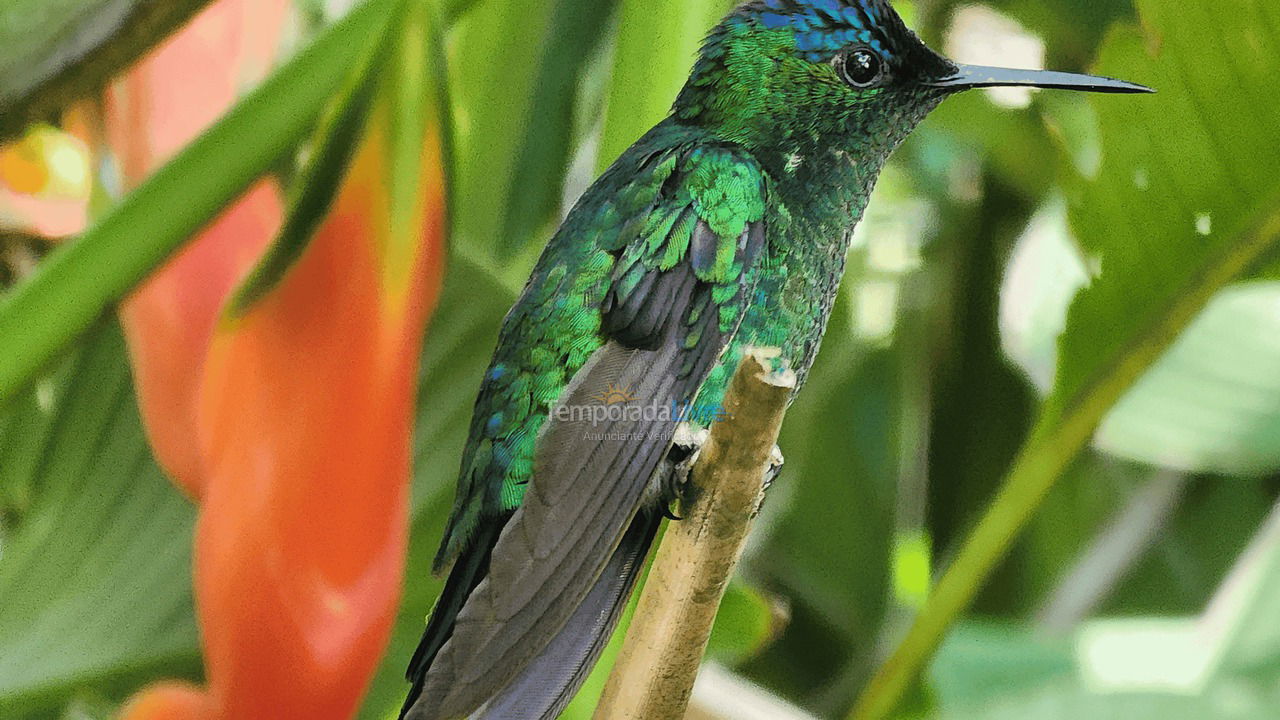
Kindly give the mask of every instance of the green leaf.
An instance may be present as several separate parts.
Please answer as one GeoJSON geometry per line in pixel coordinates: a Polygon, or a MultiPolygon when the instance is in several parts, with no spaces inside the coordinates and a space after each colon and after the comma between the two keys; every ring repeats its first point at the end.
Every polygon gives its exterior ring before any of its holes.
{"type": "Polygon", "coordinates": [[[1061,346],[1057,381],[1041,425],[1068,423],[1064,415],[1088,406],[1098,416],[1096,403],[1109,405],[1174,339],[1222,285],[1246,275],[1276,244],[1274,224],[1280,211],[1280,177],[1273,172],[1280,110],[1269,95],[1280,66],[1280,30],[1276,30],[1273,5],[1257,0],[1238,0],[1235,11],[1223,12],[1219,3],[1149,0],[1138,4],[1149,37],[1123,27],[1112,34],[1104,48],[1098,72],[1136,77],[1158,87],[1158,94],[1119,102],[1096,101],[1104,158],[1097,178],[1070,178],[1067,188],[1073,230],[1087,252],[1101,256],[1102,274],[1072,305],[1061,346]]]}
{"type": "Polygon", "coordinates": [[[599,169],[607,168],[625,149],[666,116],[677,94],[686,81],[703,39],[711,29],[736,3],[732,0],[622,0],[621,17],[615,51],[612,80],[608,97],[606,122],[597,163],[599,169]]]}
{"type": "Polygon", "coordinates": [[[1214,635],[1220,642],[1212,656],[1214,669],[1220,677],[1234,673],[1258,673],[1280,679],[1280,626],[1274,621],[1280,611],[1280,510],[1273,508],[1271,515],[1264,521],[1249,547],[1240,556],[1200,620],[1206,631],[1203,635],[1214,635]]]}
{"type": "Polygon", "coordinates": [[[35,274],[0,299],[0,403],[15,395],[65,346],[218,213],[303,137],[368,45],[378,36],[397,0],[368,0],[331,28],[189,147],[132,193],[76,242],[62,246],[45,260],[35,274]]]}
{"type": "MultiPolygon", "coordinates": [[[[38,460],[5,467],[5,478],[39,490],[34,501],[0,549],[0,703],[7,717],[50,717],[78,693],[91,690],[120,700],[138,682],[156,675],[194,677],[199,669],[198,641],[193,616],[189,572],[194,508],[174,490],[151,458],[139,419],[119,328],[114,323],[91,332],[73,358],[46,420],[20,425],[16,434],[6,435],[4,448],[35,448],[38,460]]],[[[15,410],[29,418],[29,407],[15,410]]]]}
{"type": "Polygon", "coordinates": [[[1163,357],[1147,372],[1107,415],[1094,438],[1095,446],[1118,456],[1185,471],[1257,476],[1280,471],[1280,374],[1275,371],[1280,365],[1280,284],[1260,283],[1235,287],[1218,294],[1163,357]]]}
{"type": "Polygon", "coordinates": [[[460,17],[450,34],[450,43],[455,49],[450,58],[450,76],[455,122],[453,225],[450,237],[475,249],[480,256],[499,258],[522,245],[525,239],[502,237],[514,193],[530,191],[530,184],[548,182],[547,177],[523,178],[526,183],[516,186],[517,172],[526,144],[555,140],[527,135],[539,89],[533,84],[541,73],[556,30],[551,23],[558,0],[529,0],[517,3],[500,0],[484,0],[460,17]]]}
{"type": "Polygon", "coordinates": [[[575,141],[575,108],[583,95],[583,74],[606,34],[617,0],[556,0],[549,23],[553,31],[547,39],[532,83],[533,93],[527,122],[516,149],[518,160],[512,171],[508,205],[494,209],[506,216],[499,238],[499,250],[508,255],[519,253],[552,218],[561,203],[562,191],[575,141]]]}
{"type": "MultiPolygon", "coordinates": [[[[1280,284],[1257,282],[1226,288],[1217,295],[1172,346],[1110,410],[1094,437],[1094,446],[1120,457],[1187,472],[1258,476],[1280,469],[1280,378],[1270,369],[1280,364],[1280,346],[1273,341],[1280,331],[1280,284]]],[[[1072,296],[1087,283],[1087,272],[1063,226],[1058,224],[1058,203],[1053,203],[1020,242],[1008,271],[1002,309],[1002,325],[1009,354],[1041,387],[1050,383],[1056,361],[1056,346],[1072,296]]]]}
{"type": "MultiPolygon", "coordinates": [[[[41,406],[41,388],[34,387],[15,398],[8,407],[0,406],[0,559],[3,555],[5,526],[12,526],[30,507],[37,489],[35,482],[35,467],[40,461],[41,443],[52,416],[41,406]]],[[[45,391],[52,392],[52,381],[44,386],[45,391]]]]}
{"type": "Polygon", "coordinates": [[[0,9],[0,140],[16,135],[29,123],[50,116],[67,104],[98,89],[118,71],[133,61],[206,5],[209,0],[169,0],[163,3],[145,0],[3,0],[0,9]]]}
{"type": "Polygon", "coordinates": [[[936,706],[926,717],[944,720],[1075,720],[1079,718],[1114,718],[1118,720],[1197,720],[1204,718],[1239,720],[1267,718],[1277,695],[1262,682],[1256,686],[1241,676],[1224,677],[1213,683],[1199,684],[1194,676],[1202,669],[1205,651],[1195,619],[1125,619],[1092,622],[1070,638],[1043,639],[1013,624],[960,624],[941,648],[929,672],[936,706]]]}
{"type": "Polygon", "coordinates": [[[1113,33],[1103,50],[1099,71],[1153,85],[1160,94],[1096,100],[1101,125],[1102,167],[1096,179],[1081,178],[1068,190],[1073,222],[1085,248],[1101,256],[1102,275],[1073,302],[1063,338],[1056,382],[1030,439],[1015,462],[1006,483],[938,585],[911,631],[864,694],[854,717],[875,719],[890,713],[951,625],[966,607],[1059,476],[1088,441],[1110,407],[1156,361],[1220,288],[1249,274],[1280,242],[1280,177],[1274,173],[1280,109],[1271,99],[1274,78],[1280,75],[1280,60],[1275,7],[1265,0],[1238,0],[1230,12],[1210,0],[1146,0],[1138,5],[1148,36],[1124,29],[1113,33]]]}
{"type": "Polygon", "coordinates": [[[1280,511],[1274,510],[1199,617],[1140,617],[1106,618],[1086,623],[1070,637],[1046,639],[1014,624],[959,624],[940,649],[929,671],[937,718],[1030,718],[1063,719],[1107,717],[1161,720],[1168,718],[1266,718],[1274,715],[1280,669],[1280,635],[1275,624],[1280,586],[1280,511]]]}
{"type": "Polygon", "coordinates": [[[1016,624],[967,622],[957,626],[942,646],[930,668],[930,687],[940,708],[945,711],[951,708],[978,705],[994,695],[1005,694],[1013,695],[1049,683],[1073,678],[1076,668],[1071,645],[1068,640],[1035,638],[1016,624]]]}

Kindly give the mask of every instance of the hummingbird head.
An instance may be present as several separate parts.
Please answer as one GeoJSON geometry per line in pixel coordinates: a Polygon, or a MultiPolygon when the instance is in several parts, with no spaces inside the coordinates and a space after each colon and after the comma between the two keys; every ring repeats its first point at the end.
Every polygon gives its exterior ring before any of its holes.
{"type": "Polygon", "coordinates": [[[945,96],[971,88],[1015,85],[1101,92],[1150,92],[1146,87],[1107,78],[1047,71],[1001,69],[956,64],[927,47],[905,24],[886,0],[753,0],[737,8],[711,33],[689,80],[673,110],[677,120],[703,125],[727,140],[752,148],[804,152],[825,147],[838,150],[881,149],[886,156],[945,96]]]}

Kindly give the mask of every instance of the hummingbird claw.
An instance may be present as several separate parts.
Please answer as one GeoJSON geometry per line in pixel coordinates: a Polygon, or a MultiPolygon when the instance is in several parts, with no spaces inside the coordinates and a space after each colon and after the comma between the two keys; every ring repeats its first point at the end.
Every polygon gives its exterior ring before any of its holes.
{"type": "Polygon", "coordinates": [[[678,425],[667,458],[661,481],[661,505],[665,517],[674,520],[684,519],[672,511],[672,506],[690,499],[692,487],[690,480],[691,472],[710,433],[704,428],[695,429],[685,424],[678,425]]]}

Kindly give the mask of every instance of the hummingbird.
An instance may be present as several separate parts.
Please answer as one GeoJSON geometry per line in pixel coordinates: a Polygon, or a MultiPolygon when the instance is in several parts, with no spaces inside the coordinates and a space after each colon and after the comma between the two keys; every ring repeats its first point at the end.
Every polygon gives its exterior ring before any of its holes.
{"type": "Polygon", "coordinates": [[[669,115],[620,156],[580,198],[549,242],[501,327],[496,349],[481,385],[460,469],[456,499],[434,569],[449,575],[406,674],[412,685],[400,716],[409,720],[552,719],[564,708],[595,663],[630,595],[657,528],[680,492],[673,468],[690,449],[680,439],[708,418],[681,409],[719,407],[745,347],[779,348],[776,362],[795,372],[798,390],[815,358],[844,272],[851,237],[886,158],[926,115],[948,96],[977,87],[1020,86],[1117,93],[1150,92],[1143,86],[1099,76],[959,65],[927,48],[885,0],[751,0],[731,11],[710,33],[669,115]]]}

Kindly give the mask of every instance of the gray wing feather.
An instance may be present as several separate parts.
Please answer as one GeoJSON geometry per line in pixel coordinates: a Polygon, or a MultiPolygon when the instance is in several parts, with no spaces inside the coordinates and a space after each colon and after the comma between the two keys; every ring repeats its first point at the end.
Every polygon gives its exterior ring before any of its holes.
{"type": "MultiPolygon", "coordinates": [[[[640,507],[645,489],[669,447],[676,423],[627,414],[597,423],[587,414],[562,419],[554,412],[538,441],[533,476],[522,503],[503,530],[492,552],[488,576],[478,585],[458,615],[452,633],[428,671],[422,697],[407,716],[412,720],[465,718],[513,681],[562,629],[599,578],[640,507]],[[441,698],[436,708],[426,708],[426,699],[441,698]]],[[[612,340],[594,354],[563,394],[560,404],[572,407],[593,407],[593,397],[611,385],[627,388],[639,398],[662,407],[685,399],[695,388],[706,368],[694,378],[679,371],[687,351],[679,340],[685,330],[679,316],[667,325],[666,340],[655,350],[639,350],[612,340]]],[[[697,284],[689,271],[673,307],[687,307],[697,284]]]]}
{"type": "Polygon", "coordinates": [[[602,574],[573,615],[542,653],[497,697],[487,703],[475,716],[475,720],[554,720],[569,703],[586,678],[608,641],[631,594],[661,518],[657,513],[642,513],[633,522],[602,574]]]}
{"type": "MultiPolygon", "coordinates": [[[[548,423],[548,431],[540,441],[534,475],[522,505],[507,524],[494,548],[488,576],[477,587],[457,617],[452,636],[436,657],[428,676],[422,698],[443,698],[433,713],[420,701],[408,717],[414,720],[465,718],[512,681],[561,630],[597,580],[641,504],[646,485],[669,446],[675,424],[622,420],[592,426],[589,421],[548,423]],[[565,507],[578,508],[577,517],[569,517],[565,507]],[[600,478],[616,478],[616,483],[601,483],[600,478]]],[[[636,351],[611,342],[602,348],[584,383],[568,397],[568,403],[586,405],[602,386],[594,378],[629,387],[639,396],[666,405],[680,398],[676,378],[681,353],[671,346],[657,351],[636,351]]]]}

